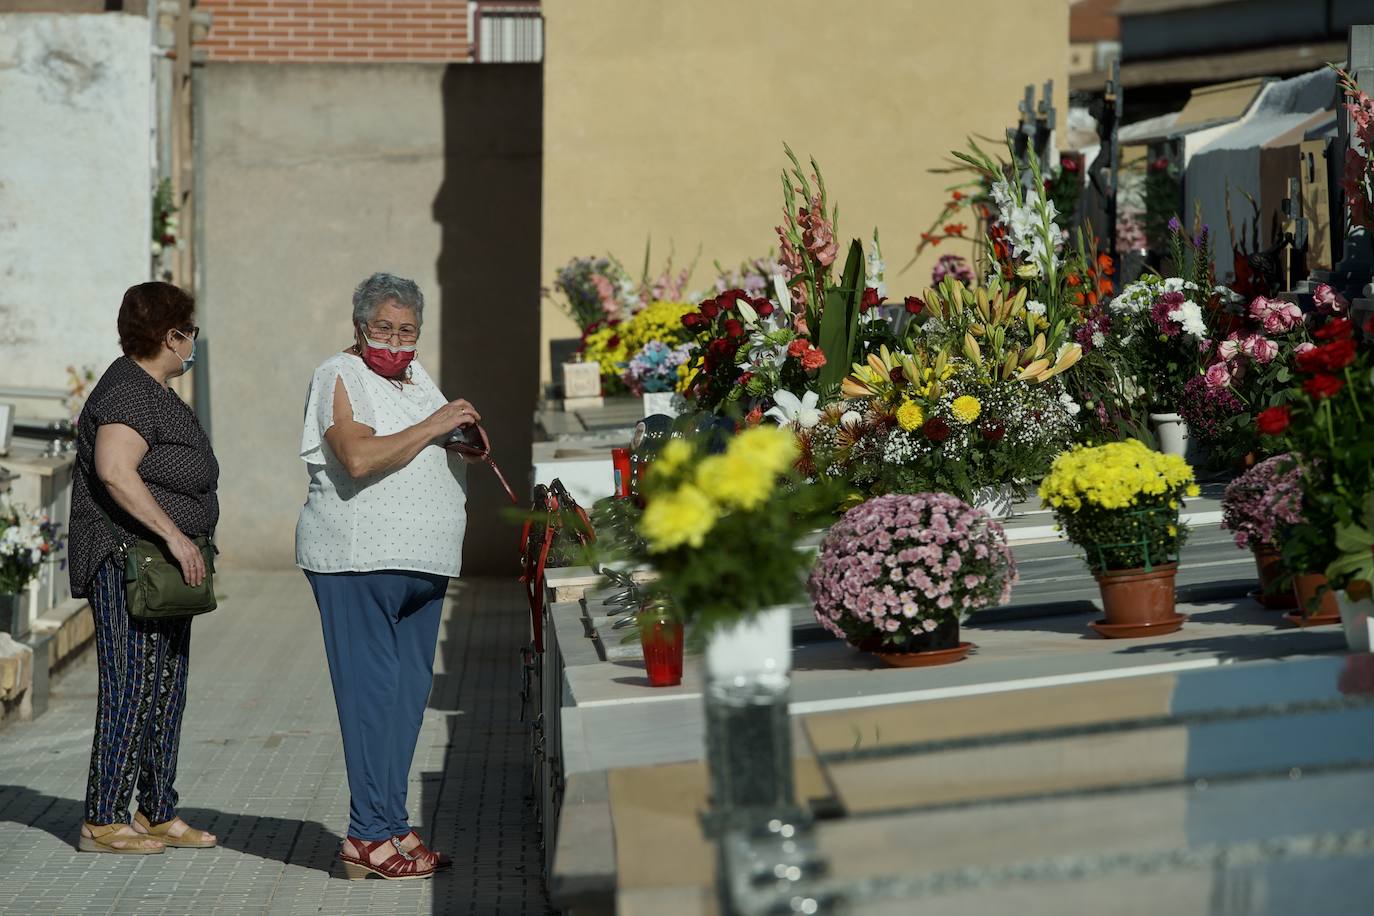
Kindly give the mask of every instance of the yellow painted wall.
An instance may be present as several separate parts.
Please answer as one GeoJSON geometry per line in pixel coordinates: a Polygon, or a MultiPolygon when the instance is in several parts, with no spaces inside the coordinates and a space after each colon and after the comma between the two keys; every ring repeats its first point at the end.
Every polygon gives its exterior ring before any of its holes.
{"type": "MultiPolygon", "coordinates": [[[[839,202],[841,236],[869,238],[876,224],[883,240],[890,296],[921,290],[938,253],[970,251],[941,245],[903,276],[895,276],[945,199],[949,177],[927,172],[971,134],[998,137],[1015,121],[1024,85],[1052,79],[1063,125],[1068,54],[1068,2],[1064,0],[552,0],[546,3],[543,271],[546,285],[571,256],[614,253],[637,272],[647,237],[653,237],[656,262],[674,242],[680,264],[703,246],[693,288],[714,281],[713,258],[729,266],[777,247],[773,228],[780,220],[783,141],[821,163],[832,200],[839,202]]],[[[545,304],[543,340],[575,334],[575,326],[553,304],[545,304]]]]}

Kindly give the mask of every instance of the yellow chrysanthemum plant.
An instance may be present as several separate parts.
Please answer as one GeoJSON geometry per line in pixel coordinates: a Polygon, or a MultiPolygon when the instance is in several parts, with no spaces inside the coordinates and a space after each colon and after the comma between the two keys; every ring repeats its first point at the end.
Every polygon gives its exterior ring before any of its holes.
{"type": "MultiPolygon", "coordinates": [[[[608,394],[623,393],[627,388],[622,376],[628,365],[649,343],[657,341],[672,349],[687,341],[688,335],[682,325],[682,317],[695,308],[685,303],[660,301],[651,303],[626,320],[593,327],[583,337],[582,360],[599,364],[604,392],[608,394]]],[[[684,382],[678,372],[678,378],[674,387],[679,390],[684,382]]]]}
{"type": "Polygon", "coordinates": [[[658,590],[692,629],[692,642],[699,642],[714,628],[762,609],[800,600],[809,555],[795,548],[800,537],[820,526],[835,503],[829,484],[802,485],[795,469],[799,453],[795,436],[785,429],[767,425],[747,429],[727,440],[722,451],[707,438],[670,440],[659,452],[640,487],[645,506],[638,525],[642,554],[638,558],[655,570],[658,590]]]}
{"type": "Polygon", "coordinates": [[[1149,570],[1175,562],[1187,535],[1187,527],[1179,523],[1179,515],[1184,499],[1200,494],[1192,469],[1182,457],[1158,453],[1134,439],[1092,447],[1080,446],[1059,455],[1038,490],[1043,504],[1052,511],[1069,540],[1086,550],[1088,565],[1098,574],[1137,569],[1149,570]]]}

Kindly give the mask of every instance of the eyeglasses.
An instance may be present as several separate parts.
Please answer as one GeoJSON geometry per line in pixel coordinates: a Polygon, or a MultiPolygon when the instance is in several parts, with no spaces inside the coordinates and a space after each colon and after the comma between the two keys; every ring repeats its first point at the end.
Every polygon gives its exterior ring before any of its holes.
{"type": "Polygon", "coordinates": [[[179,328],[174,329],[175,333],[180,334],[194,341],[198,338],[199,332],[200,330],[198,326],[194,326],[189,329],[179,328]]]}
{"type": "Polygon", "coordinates": [[[414,343],[418,339],[419,331],[416,327],[406,324],[397,328],[388,322],[368,322],[366,326],[368,334],[375,340],[390,340],[393,336],[398,338],[403,343],[407,344],[414,343]]]}

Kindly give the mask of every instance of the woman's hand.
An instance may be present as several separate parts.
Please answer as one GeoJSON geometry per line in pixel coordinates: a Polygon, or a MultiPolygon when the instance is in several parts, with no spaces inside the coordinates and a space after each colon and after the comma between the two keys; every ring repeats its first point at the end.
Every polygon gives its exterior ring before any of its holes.
{"type": "Polygon", "coordinates": [[[473,425],[480,422],[481,416],[471,404],[465,399],[460,398],[450,402],[434,412],[428,420],[435,431],[435,437],[445,437],[460,427],[473,425]]]}
{"type": "Polygon", "coordinates": [[[167,544],[169,550],[181,568],[184,581],[188,586],[197,587],[204,582],[206,574],[204,558],[199,547],[190,539],[183,534],[179,532],[167,544]]]}

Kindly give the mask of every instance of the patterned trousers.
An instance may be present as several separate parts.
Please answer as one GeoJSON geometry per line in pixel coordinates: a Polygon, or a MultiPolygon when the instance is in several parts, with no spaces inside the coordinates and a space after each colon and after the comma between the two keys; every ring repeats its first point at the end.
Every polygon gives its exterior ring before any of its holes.
{"type": "Polygon", "coordinates": [[[155,825],[175,818],[178,799],[174,786],[181,726],[185,702],[191,617],[155,622],[130,617],[126,606],[122,564],[113,557],[99,568],[88,590],[95,626],[98,672],[97,711],[86,799],[86,821],[95,824],[128,823],[130,802],[136,783],[139,795],[138,809],[155,825]]]}

